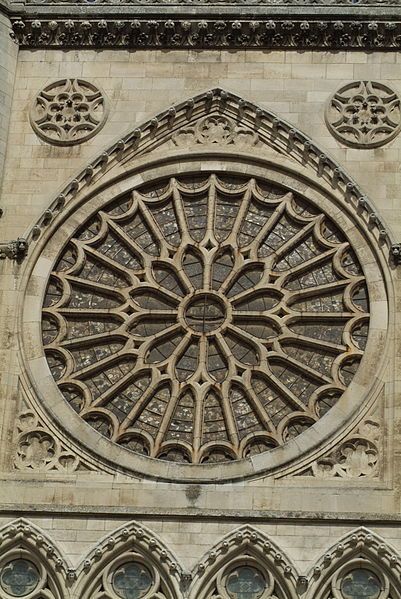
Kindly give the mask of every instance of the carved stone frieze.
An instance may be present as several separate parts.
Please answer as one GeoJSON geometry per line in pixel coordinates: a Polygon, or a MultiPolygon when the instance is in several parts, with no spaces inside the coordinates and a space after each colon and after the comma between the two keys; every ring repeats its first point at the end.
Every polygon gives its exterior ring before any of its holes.
{"type": "Polygon", "coordinates": [[[355,432],[351,433],[344,441],[327,455],[315,461],[307,470],[302,472],[301,476],[313,476],[320,479],[343,478],[377,478],[379,475],[379,447],[381,443],[381,429],[379,421],[375,418],[366,418],[355,432]]]}
{"type": "Polygon", "coordinates": [[[98,47],[155,48],[215,48],[308,49],[389,49],[396,50],[401,47],[401,21],[378,21],[320,20],[289,20],[284,18],[252,20],[244,19],[183,19],[179,16],[172,16],[166,19],[86,19],[13,19],[13,38],[23,47],[58,47],[73,48],[98,47]]]}
{"type": "Polygon", "coordinates": [[[252,146],[257,144],[259,140],[257,133],[252,131],[248,128],[237,126],[235,122],[231,119],[222,115],[214,115],[200,119],[196,125],[180,131],[172,136],[172,140],[176,146],[188,146],[196,144],[218,144],[222,146],[233,144],[237,145],[252,146]]]}
{"type": "Polygon", "coordinates": [[[29,245],[28,241],[24,238],[19,238],[9,242],[0,242],[0,259],[10,258],[10,259],[19,261],[23,259],[27,254],[29,245]]]}
{"type": "Polygon", "coordinates": [[[401,101],[399,95],[387,85],[373,81],[354,81],[339,88],[330,99],[326,108],[326,123],[332,134],[343,143],[349,146],[364,149],[379,147],[391,141],[401,130],[401,101]]]}
{"type": "Polygon", "coordinates": [[[32,105],[30,113],[31,124],[37,135],[50,144],[63,146],[79,144],[93,137],[103,126],[107,117],[107,104],[105,96],[94,84],[80,79],[61,79],[53,82],[44,87],[36,96],[32,105]]]}
{"type": "Polygon", "coordinates": [[[31,4],[35,5],[46,4],[72,5],[76,4],[83,5],[103,4],[116,5],[180,5],[231,5],[233,4],[267,6],[360,6],[399,6],[399,0],[234,0],[138,0],[27,0],[27,4],[31,4]]]}
{"type": "Polygon", "coordinates": [[[45,472],[55,470],[67,473],[73,472],[79,468],[80,464],[80,459],[60,443],[58,439],[47,430],[41,423],[36,415],[31,410],[27,410],[20,413],[17,420],[17,444],[14,461],[14,466],[16,470],[27,471],[45,472]]]}

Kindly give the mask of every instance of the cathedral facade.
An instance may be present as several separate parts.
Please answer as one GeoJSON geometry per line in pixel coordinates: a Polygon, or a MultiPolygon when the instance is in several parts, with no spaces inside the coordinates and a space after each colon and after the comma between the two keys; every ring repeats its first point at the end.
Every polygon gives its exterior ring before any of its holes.
{"type": "Polygon", "coordinates": [[[0,0],[0,359],[0,599],[401,599],[401,402],[400,398],[401,278],[401,8],[399,0],[0,0]]]}

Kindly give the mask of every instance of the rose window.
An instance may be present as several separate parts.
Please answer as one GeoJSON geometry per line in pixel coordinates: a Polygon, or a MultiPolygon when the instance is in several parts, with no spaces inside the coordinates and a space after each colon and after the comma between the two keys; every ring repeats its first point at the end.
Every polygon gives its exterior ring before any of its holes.
{"type": "Polygon", "coordinates": [[[148,456],[187,463],[205,463],[234,460],[273,449],[308,429],[338,401],[356,372],[366,344],[369,320],[367,292],[363,272],[350,244],[332,220],[296,192],[259,179],[211,174],[203,176],[179,176],[144,185],[108,204],[80,226],[58,258],[49,281],[43,307],[42,333],[48,365],[66,402],[93,428],[119,445],[148,456]]]}

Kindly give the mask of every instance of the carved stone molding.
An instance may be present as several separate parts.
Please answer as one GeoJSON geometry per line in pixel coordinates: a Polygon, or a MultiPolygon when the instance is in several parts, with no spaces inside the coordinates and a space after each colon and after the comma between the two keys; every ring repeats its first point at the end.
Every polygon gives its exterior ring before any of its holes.
{"type": "Polygon", "coordinates": [[[133,521],[113,531],[100,541],[81,562],[77,569],[77,585],[74,591],[74,596],[84,599],[117,599],[135,597],[140,597],[144,599],[174,599],[180,595],[179,591],[187,574],[182,568],[174,555],[157,535],[144,526],[140,526],[133,521]],[[131,593],[126,594],[122,592],[125,582],[131,578],[131,593]],[[139,586],[143,588],[138,596],[135,591],[140,591],[139,586]]]}
{"type": "MultiPolygon", "coordinates": [[[[44,531],[28,520],[21,518],[11,522],[0,528],[0,543],[1,547],[0,566],[0,572],[4,573],[3,567],[12,566],[15,561],[21,560],[36,573],[36,587],[28,595],[33,598],[60,599],[68,595],[68,588],[72,570],[68,561],[57,546],[47,535],[44,531]],[[65,592],[61,591],[62,587],[66,588],[65,592]]],[[[24,576],[13,575],[12,568],[7,579],[7,586],[14,583],[18,587],[24,580],[24,576]]],[[[7,593],[2,596],[22,596],[22,594],[7,593]]]]}
{"type": "Polygon", "coordinates": [[[379,474],[379,450],[382,435],[380,423],[377,419],[371,417],[364,420],[357,429],[352,433],[337,447],[325,456],[313,462],[311,466],[300,474],[302,476],[313,476],[318,479],[345,478],[378,478],[379,474]]]}
{"type": "Polygon", "coordinates": [[[335,161],[301,131],[269,111],[260,109],[256,105],[222,89],[215,88],[173,106],[134,129],[96,158],[70,182],[55,199],[31,230],[28,241],[36,241],[57,216],[80,192],[89,187],[118,163],[148,153],[166,143],[176,146],[181,130],[189,130],[191,143],[195,140],[195,130],[198,120],[213,114],[224,115],[231,123],[236,122],[240,128],[249,130],[248,139],[258,136],[258,144],[270,147],[316,172],[319,177],[328,182],[332,189],[340,191],[346,200],[370,230],[375,232],[378,242],[386,244],[388,248],[391,262],[397,265],[401,262],[401,244],[395,242],[389,231],[361,189],[335,161]]]}
{"type": "Polygon", "coordinates": [[[172,136],[172,140],[174,144],[180,147],[196,144],[218,144],[222,146],[233,144],[237,145],[252,146],[257,144],[259,140],[258,134],[246,128],[237,126],[235,122],[231,119],[222,115],[214,115],[200,119],[196,125],[180,131],[172,136]]]}
{"type": "Polygon", "coordinates": [[[27,255],[28,249],[29,244],[27,240],[23,238],[19,238],[9,242],[0,242],[0,259],[8,258],[13,260],[20,261],[27,255]]]}
{"type": "Polygon", "coordinates": [[[289,7],[294,6],[362,6],[399,6],[399,0],[234,0],[150,0],[27,0],[26,3],[30,5],[56,4],[61,6],[78,4],[79,6],[97,4],[102,5],[106,4],[113,5],[142,5],[146,6],[157,5],[172,5],[176,4],[183,5],[234,5],[281,6],[289,7]]]}
{"type": "Polygon", "coordinates": [[[285,18],[252,20],[239,19],[183,19],[181,15],[172,15],[165,19],[92,19],[88,20],[76,19],[13,19],[13,37],[18,44],[25,48],[55,47],[62,48],[108,48],[119,47],[135,49],[157,48],[188,49],[227,49],[242,48],[310,50],[314,49],[335,50],[358,49],[378,49],[396,50],[401,47],[401,21],[388,21],[309,20],[289,20],[285,18]]]}
{"type": "MultiPolygon", "coordinates": [[[[362,569],[372,574],[372,584],[378,587],[379,594],[373,595],[382,599],[393,599],[398,596],[399,580],[401,569],[401,564],[399,556],[396,551],[380,537],[365,527],[361,527],[348,533],[327,550],[325,554],[318,560],[309,572],[309,589],[304,599],[313,599],[317,597],[340,599],[344,596],[338,590],[342,580],[358,570],[362,569]]],[[[365,592],[360,596],[369,597],[365,588],[365,592]]]]}
{"type": "Polygon", "coordinates": [[[70,473],[79,469],[80,463],[80,459],[60,443],[58,439],[43,426],[36,415],[31,410],[27,410],[20,413],[17,420],[17,444],[14,461],[14,467],[18,470],[32,472],[32,471],[39,472],[58,471],[66,473],[70,473]]]}
{"type": "Polygon", "coordinates": [[[373,81],[354,81],[339,88],[330,99],[326,108],[326,122],[329,129],[334,136],[345,145],[362,149],[368,149],[381,146],[392,140],[401,131],[401,113],[400,109],[401,101],[399,95],[387,85],[373,81]]]}
{"type": "Polygon", "coordinates": [[[35,97],[30,111],[30,119],[32,127],[39,137],[48,143],[55,145],[69,146],[85,142],[96,134],[104,125],[107,117],[108,109],[106,97],[93,83],[80,79],[61,79],[53,82],[45,86],[35,97]]]}
{"type": "Polygon", "coordinates": [[[229,533],[208,551],[192,571],[192,581],[189,591],[188,596],[194,599],[228,599],[236,595],[227,594],[227,583],[231,575],[245,563],[252,568],[260,583],[265,579],[265,587],[261,592],[259,596],[264,599],[295,599],[298,576],[296,569],[290,560],[272,539],[248,524],[229,533]]]}

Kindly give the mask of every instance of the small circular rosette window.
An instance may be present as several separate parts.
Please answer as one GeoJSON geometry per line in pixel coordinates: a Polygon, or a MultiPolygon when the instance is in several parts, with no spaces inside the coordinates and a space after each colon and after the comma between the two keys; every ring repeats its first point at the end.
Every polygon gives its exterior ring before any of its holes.
{"type": "Polygon", "coordinates": [[[337,139],[349,146],[364,149],[374,148],[385,144],[390,141],[401,131],[401,120],[400,97],[393,89],[382,83],[371,81],[354,81],[338,89],[329,100],[326,110],[326,120],[328,128],[337,139]]]}
{"type": "Polygon", "coordinates": [[[40,91],[35,98],[30,113],[31,124],[36,133],[46,142],[56,145],[75,145],[86,141],[98,132],[103,126],[107,117],[107,102],[104,93],[95,85],[81,79],[64,79],[49,84],[40,91]]]}
{"type": "Polygon", "coordinates": [[[334,406],[353,379],[366,346],[369,322],[369,305],[364,275],[351,245],[332,220],[296,192],[255,178],[213,175],[172,177],[141,187],[117,199],[95,214],[76,231],[58,259],[49,280],[43,308],[42,333],[49,367],[66,401],[89,425],[119,445],[148,456],[187,463],[205,463],[236,460],[280,446],[309,428],[334,406]]]}

